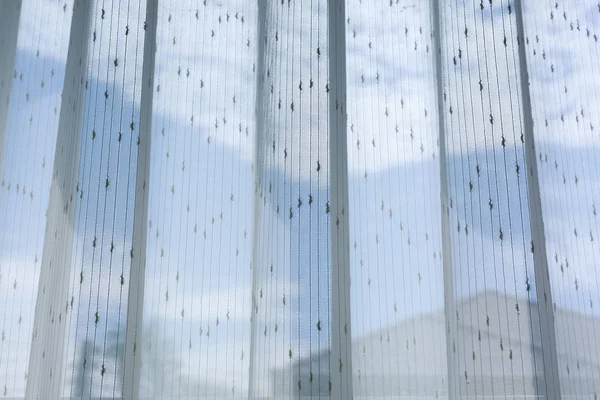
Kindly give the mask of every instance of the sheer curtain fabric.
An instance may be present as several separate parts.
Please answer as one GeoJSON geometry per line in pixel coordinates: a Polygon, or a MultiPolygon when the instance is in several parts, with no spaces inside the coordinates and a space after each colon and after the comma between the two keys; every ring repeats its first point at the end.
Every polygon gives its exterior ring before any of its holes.
{"type": "Polygon", "coordinates": [[[592,0],[0,0],[0,397],[5,398],[234,399],[597,398],[600,393],[600,258],[598,217],[600,130],[600,3],[592,0]]]}

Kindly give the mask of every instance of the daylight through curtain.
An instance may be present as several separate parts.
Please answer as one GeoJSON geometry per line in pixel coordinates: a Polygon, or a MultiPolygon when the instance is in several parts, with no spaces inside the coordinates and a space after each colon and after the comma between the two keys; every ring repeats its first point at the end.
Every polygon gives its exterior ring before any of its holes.
{"type": "Polygon", "coordinates": [[[600,2],[589,0],[0,0],[0,398],[171,399],[356,399],[563,398],[596,399],[600,393],[600,233],[597,219],[600,148],[600,2]]]}

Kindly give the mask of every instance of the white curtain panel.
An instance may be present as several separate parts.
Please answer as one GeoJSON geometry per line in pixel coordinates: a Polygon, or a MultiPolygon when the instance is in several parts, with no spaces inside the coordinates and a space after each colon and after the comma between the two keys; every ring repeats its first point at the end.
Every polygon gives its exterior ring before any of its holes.
{"type": "Polygon", "coordinates": [[[16,399],[597,399],[600,394],[600,76],[600,3],[596,0],[0,0],[0,399],[16,399]]]}

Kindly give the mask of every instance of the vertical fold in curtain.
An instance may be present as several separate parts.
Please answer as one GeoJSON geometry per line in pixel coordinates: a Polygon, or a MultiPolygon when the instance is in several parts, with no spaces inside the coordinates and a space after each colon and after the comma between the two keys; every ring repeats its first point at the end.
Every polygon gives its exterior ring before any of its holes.
{"type": "Polygon", "coordinates": [[[148,211],[150,176],[150,162],[152,135],[152,118],[155,71],[155,61],[157,42],[157,30],[158,0],[147,0],[144,30],[144,41],[142,67],[139,129],[137,136],[137,162],[135,186],[132,246],[130,251],[131,263],[128,292],[126,331],[125,335],[123,385],[122,394],[124,398],[138,399],[142,364],[141,353],[137,346],[142,344],[143,332],[143,314],[146,273],[148,222],[148,211]]]}
{"type": "Polygon", "coordinates": [[[64,373],[63,362],[65,358],[65,340],[70,331],[68,325],[70,277],[72,270],[72,250],[75,220],[75,212],[79,189],[77,184],[85,90],[87,81],[87,63],[92,5],[92,1],[78,0],[74,4],[63,88],[51,186],[47,214],[47,218],[35,312],[27,381],[26,398],[61,398],[64,373]]]}
{"type": "Polygon", "coordinates": [[[372,2],[346,0],[346,50],[348,126],[347,130],[350,208],[350,243],[353,392],[354,398],[403,396],[410,397],[446,397],[448,384],[446,332],[449,327],[445,322],[444,279],[452,270],[442,258],[451,255],[443,241],[450,237],[441,220],[443,210],[449,213],[450,202],[440,195],[442,174],[440,132],[437,110],[438,96],[435,62],[439,57],[434,35],[438,24],[434,17],[433,2],[394,1],[390,2],[372,2]]]}
{"type": "Polygon", "coordinates": [[[535,145],[523,27],[522,2],[506,1],[495,3],[444,0],[434,10],[439,27],[440,57],[442,88],[439,92],[441,131],[447,177],[447,188],[442,188],[442,195],[448,189],[450,227],[443,229],[444,242],[449,239],[451,254],[445,254],[446,317],[448,324],[448,377],[450,398],[482,394],[560,398],[560,392],[553,303],[550,288],[540,188],[535,145]]]}
{"type": "Polygon", "coordinates": [[[310,396],[317,398],[352,398],[352,382],[348,224],[348,204],[346,139],[345,22],[344,2],[314,1],[301,2],[274,2],[258,1],[258,46],[256,116],[255,190],[250,378],[249,397],[310,396]]]}
{"type": "MultiPolygon", "coordinates": [[[[554,325],[554,347],[544,351],[544,360],[556,358],[554,386],[559,384],[561,397],[596,398],[600,393],[600,321],[598,305],[600,301],[600,281],[597,267],[600,256],[598,241],[599,229],[597,214],[599,186],[598,154],[599,150],[598,129],[600,125],[600,42],[600,8],[597,0],[588,0],[575,2],[543,0],[532,2],[523,0],[518,4],[524,21],[519,27],[527,63],[528,87],[531,101],[528,105],[535,144],[528,142],[530,159],[536,159],[534,174],[538,184],[541,209],[535,219],[542,220],[545,244],[546,286],[538,292],[539,304],[553,310],[553,320],[542,321],[542,327],[554,325]]],[[[546,337],[546,343],[552,346],[551,338],[546,337]]],[[[539,246],[536,240],[535,251],[537,257],[539,246]]],[[[548,383],[548,390],[555,389],[548,383]]]]}
{"type": "Polygon", "coordinates": [[[1,18],[6,19],[1,25],[1,40],[12,49],[3,49],[1,63],[13,63],[2,67],[1,72],[11,79],[3,82],[1,92],[3,115],[0,119],[3,131],[0,136],[6,145],[0,154],[2,174],[0,181],[0,300],[1,317],[0,336],[0,394],[9,397],[25,396],[35,306],[46,223],[46,216],[55,152],[56,136],[64,77],[72,9],[71,4],[31,1],[2,2],[1,18]],[[13,13],[21,6],[20,14],[13,13]]]}
{"type": "MultiPolygon", "coordinates": [[[[134,383],[125,382],[127,393],[130,389],[141,398],[199,397],[204,398],[247,397],[249,388],[250,332],[252,269],[253,168],[260,164],[254,164],[256,86],[257,2],[241,0],[220,1],[166,1],[158,2],[155,28],[148,17],[146,32],[155,29],[156,43],[152,89],[151,129],[146,128],[153,142],[146,159],[149,177],[138,173],[137,186],[146,184],[148,203],[147,219],[137,213],[135,238],[144,223],[147,235],[145,246],[134,245],[135,280],[138,294],[130,293],[130,300],[139,303],[129,308],[128,320],[136,331],[136,360],[133,365],[130,340],[125,368],[129,377],[134,374],[134,383]],[[143,261],[137,252],[145,252],[143,261]],[[143,294],[139,293],[143,279],[143,294]]],[[[151,95],[144,92],[142,103],[151,95]]]]}
{"type": "Polygon", "coordinates": [[[530,91],[530,80],[528,70],[523,10],[523,0],[515,0],[515,16],[519,65],[520,94],[522,98],[522,139],[525,152],[524,162],[527,170],[527,190],[529,217],[531,228],[531,249],[533,257],[538,310],[541,338],[544,380],[545,384],[544,390],[538,389],[538,394],[543,395],[548,399],[560,399],[561,395],[556,336],[555,309],[550,281],[548,253],[542,208],[542,203],[535,134],[530,91]]]}
{"type": "MultiPolygon", "coordinates": [[[[144,3],[119,3],[103,4],[92,1],[74,1],[70,36],[65,68],[65,81],[62,93],[55,151],[40,274],[26,393],[28,398],[45,397],[55,398],[81,396],[99,397],[120,395],[123,388],[123,364],[126,330],[127,291],[132,250],[131,238],[137,157],[138,108],[144,31],[144,3]]],[[[59,17],[72,7],[66,3],[60,10],[59,17]]],[[[54,149],[54,142],[47,145],[54,149]]]]}
{"type": "Polygon", "coordinates": [[[347,132],[346,31],[345,1],[328,1],[329,83],[330,87],[329,98],[329,156],[330,160],[331,236],[332,249],[331,270],[331,307],[332,323],[331,328],[332,346],[331,351],[335,369],[331,375],[333,399],[353,399],[353,384],[351,316],[349,235],[349,214],[347,132]]]}
{"type": "Polygon", "coordinates": [[[263,147],[263,134],[265,127],[263,115],[265,111],[265,82],[267,78],[265,64],[267,62],[265,50],[268,40],[267,33],[267,2],[257,0],[256,57],[256,80],[255,121],[256,126],[253,159],[253,182],[254,186],[252,232],[252,278],[250,328],[249,380],[248,385],[248,397],[251,398],[257,394],[257,376],[256,369],[251,366],[256,365],[257,352],[253,351],[256,347],[258,326],[254,314],[258,312],[257,284],[258,278],[258,252],[253,250],[258,248],[259,219],[261,214],[260,199],[260,189],[263,164],[260,151],[263,147]]]}
{"type": "Polygon", "coordinates": [[[444,304],[446,339],[447,383],[448,393],[456,393],[456,373],[453,360],[453,347],[452,338],[455,337],[453,318],[456,312],[453,290],[454,286],[452,269],[452,255],[450,215],[450,205],[448,191],[447,152],[446,147],[445,100],[444,74],[442,64],[443,50],[442,46],[441,29],[442,24],[439,0],[432,0],[431,4],[432,16],[432,34],[435,65],[437,97],[438,134],[440,171],[441,234],[442,240],[442,262],[444,285],[444,304]]]}
{"type": "Polygon", "coordinates": [[[8,122],[8,117],[10,109],[10,101],[12,93],[12,85],[17,47],[17,42],[22,2],[22,0],[17,0],[13,1],[5,1],[0,4],[0,54],[2,54],[0,61],[0,181],[3,176],[4,159],[8,122]]]}

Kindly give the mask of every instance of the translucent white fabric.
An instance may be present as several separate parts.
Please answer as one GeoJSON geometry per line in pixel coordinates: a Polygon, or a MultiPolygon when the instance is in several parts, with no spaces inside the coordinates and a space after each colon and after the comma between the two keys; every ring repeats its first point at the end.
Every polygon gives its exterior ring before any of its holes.
{"type": "Polygon", "coordinates": [[[597,219],[600,111],[600,4],[595,0],[0,0],[0,398],[238,399],[595,398],[600,394],[600,251],[597,219]]]}

